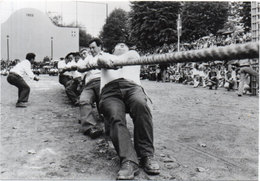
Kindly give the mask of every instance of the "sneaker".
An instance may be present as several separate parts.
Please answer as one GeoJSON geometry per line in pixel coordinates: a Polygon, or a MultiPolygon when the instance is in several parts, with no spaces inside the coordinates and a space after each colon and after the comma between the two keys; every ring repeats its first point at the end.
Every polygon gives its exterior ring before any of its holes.
{"type": "Polygon", "coordinates": [[[16,103],[16,107],[24,108],[27,107],[26,103],[21,102],[17,102],[19,103],[16,103]]]}
{"type": "Polygon", "coordinates": [[[133,180],[135,176],[139,174],[139,168],[137,164],[131,161],[127,161],[123,163],[122,162],[121,167],[118,173],[117,180],[133,180]]]}
{"type": "Polygon", "coordinates": [[[147,157],[141,158],[140,163],[140,164],[143,168],[146,173],[152,175],[156,175],[160,174],[160,169],[159,164],[155,160],[153,156],[149,156],[147,157]]]}

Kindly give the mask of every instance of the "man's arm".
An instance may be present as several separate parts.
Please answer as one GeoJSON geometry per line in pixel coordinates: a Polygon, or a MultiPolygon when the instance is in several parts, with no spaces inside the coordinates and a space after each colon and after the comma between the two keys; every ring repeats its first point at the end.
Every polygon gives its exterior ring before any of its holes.
{"type": "Polygon", "coordinates": [[[24,69],[27,75],[32,79],[37,81],[40,79],[36,77],[32,71],[31,67],[31,63],[29,61],[27,62],[28,61],[24,62],[24,69]]]}
{"type": "Polygon", "coordinates": [[[136,51],[132,50],[124,54],[119,56],[109,54],[99,55],[97,62],[97,63],[101,68],[105,68],[116,69],[123,67],[122,66],[118,66],[115,64],[119,63],[123,63],[131,60],[135,60],[141,57],[139,55],[136,51]]]}

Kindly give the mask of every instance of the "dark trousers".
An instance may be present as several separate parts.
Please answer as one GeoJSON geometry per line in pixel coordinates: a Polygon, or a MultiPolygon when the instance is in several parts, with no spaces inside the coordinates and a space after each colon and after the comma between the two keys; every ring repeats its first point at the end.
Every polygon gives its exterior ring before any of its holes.
{"type": "Polygon", "coordinates": [[[80,118],[82,126],[83,132],[84,132],[90,128],[91,127],[95,126],[99,126],[98,124],[102,121],[99,115],[99,110],[98,108],[99,104],[100,84],[100,78],[98,78],[92,80],[85,85],[83,90],[80,96],[80,118]],[[96,108],[95,105],[94,105],[96,102],[96,108]]]}
{"type": "Polygon", "coordinates": [[[66,75],[60,74],[59,77],[59,83],[61,84],[66,88],[68,84],[68,82],[72,80],[72,77],[66,75]]]}
{"type": "Polygon", "coordinates": [[[246,74],[248,73],[249,75],[256,76],[256,81],[258,84],[259,78],[259,73],[254,70],[253,69],[253,68],[249,66],[247,67],[241,67],[240,72],[240,79],[238,91],[239,92],[237,93],[242,95],[244,90],[244,86],[246,81],[246,74]]]}
{"type": "Polygon", "coordinates": [[[78,80],[74,79],[70,80],[70,81],[66,83],[65,91],[68,97],[71,101],[72,103],[76,103],[79,99],[79,95],[81,94],[81,90],[78,89],[80,82],[78,80]]]}
{"type": "Polygon", "coordinates": [[[129,160],[138,164],[138,157],[153,156],[154,152],[153,139],[153,128],[152,117],[151,112],[147,104],[147,97],[143,90],[141,86],[135,84],[124,79],[118,79],[109,83],[102,89],[100,101],[100,112],[104,115],[105,121],[109,126],[109,133],[114,146],[120,158],[121,163],[129,160]],[[131,140],[130,133],[127,127],[126,118],[126,113],[128,112],[133,120],[134,128],[134,147],[131,140]]]}
{"type": "Polygon", "coordinates": [[[7,81],[12,85],[16,86],[18,89],[18,99],[17,103],[22,102],[28,102],[30,90],[30,88],[27,83],[26,83],[22,77],[17,74],[13,73],[10,73],[7,78],[7,81]]]}

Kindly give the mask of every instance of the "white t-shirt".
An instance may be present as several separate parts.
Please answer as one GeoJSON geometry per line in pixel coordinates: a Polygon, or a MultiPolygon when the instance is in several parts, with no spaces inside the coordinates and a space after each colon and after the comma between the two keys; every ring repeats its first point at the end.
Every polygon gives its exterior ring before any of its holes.
{"type": "MultiPolygon", "coordinates": [[[[125,66],[116,70],[110,69],[101,69],[101,85],[100,90],[108,83],[114,80],[121,78],[131,81],[139,85],[141,85],[140,78],[140,70],[141,66],[140,65],[136,65],[134,66],[125,66]]],[[[139,59],[140,57],[140,56],[136,51],[132,50],[124,54],[119,56],[109,54],[105,56],[109,56],[112,61],[113,59],[113,62],[120,61],[125,61],[133,59],[139,59]]]]}
{"type": "MultiPolygon", "coordinates": [[[[85,81],[85,85],[86,84],[92,80],[96,78],[100,78],[101,76],[101,71],[97,69],[95,69],[87,71],[83,74],[86,75],[85,81]]],[[[78,63],[78,67],[81,68],[85,68],[87,64],[92,65],[97,65],[97,62],[98,56],[92,57],[94,56],[88,55],[83,61],[78,63]]]]}
{"type": "Polygon", "coordinates": [[[9,71],[15,73],[21,76],[21,77],[25,77],[23,76],[28,75],[32,80],[35,76],[31,69],[31,64],[29,60],[26,59],[22,61],[15,65],[15,66],[9,71]]]}
{"type": "MultiPolygon", "coordinates": [[[[58,69],[63,69],[71,67],[69,65],[70,62],[66,63],[65,60],[61,60],[63,61],[59,61],[58,64],[58,69]]],[[[72,73],[69,71],[65,71],[63,74],[63,75],[72,76],[72,73]]]]}
{"type": "MultiPolygon", "coordinates": [[[[74,78],[78,78],[82,76],[82,74],[76,70],[72,70],[74,71],[70,71],[71,76],[74,78]]],[[[74,67],[72,66],[77,67],[78,65],[78,63],[80,60],[77,62],[74,61],[76,60],[73,60],[66,65],[68,68],[74,67]]]]}

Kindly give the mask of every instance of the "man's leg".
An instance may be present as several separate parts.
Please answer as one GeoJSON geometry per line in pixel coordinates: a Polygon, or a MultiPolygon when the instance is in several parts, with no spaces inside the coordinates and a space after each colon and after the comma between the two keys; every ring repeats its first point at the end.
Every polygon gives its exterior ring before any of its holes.
{"type": "Polygon", "coordinates": [[[125,96],[129,98],[126,100],[126,104],[129,111],[130,115],[133,120],[134,124],[134,139],[135,147],[138,157],[154,156],[153,135],[153,128],[152,117],[151,112],[147,104],[147,100],[146,96],[143,91],[143,89],[139,86],[135,86],[127,91],[129,96],[125,96]]]}
{"type": "Polygon", "coordinates": [[[81,94],[80,97],[80,119],[82,127],[82,130],[84,133],[92,127],[96,125],[97,121],[96,119],[97,119],[94,112],[93,105],[95,98],[95,94],[93,89],[84,89],[81,94]]]}
{"type": "Polygon", "coordinates": [[[101,112],[104,116],[109,125],[109,132],[111,139],[120,159],[121,163],[128,161],[135,162],[133,163],[138,164],[138,161],[137,156],[132,143],[130,133],[127,127],[126,123],[125,106],[124,102],[120,99],[116,97],[107,97],[103,100],[101,94],[100,106],[100,110],[101,112]]]}
{"type": "Polygon", "coordinates": [[[17,75],[9,74],[7,78],[7,81],[11,84],[17,87],[18,89],[18,99],[17,103],[24,102],[28,102],[30,90],[30,88],[26,82],[25,82],[23,78],[17,75]]]}
{"type": "Polygon", "coordinates": [[[19,91],[21,88],[20,96],[18,100],[18,102],[28,102],[30,90],[30,88],[24,80],[23,79],[20,83],[19,91]]]}
{"type": "Polygon", "coordinates": [[[65,88],[65,91],[68,97],[74,105],[76,102],[77,104],[79,97],[77,94],[77,89],[78,85],[77,81],[71,80],[73,81],[70,85],[65,88]]]}
{"type": "Polygon", "coordinates": [[[244,85],[246,80],[244,79],[246,79],[245,74],[244,72],[240,72],[240,78],[238,92],[238,96],[242,96],[243,95],[244,85]]]}
{"type": "Polygon", "coordinates": [[[128,99],[126,100],[127,104],[127,106],[129,109],[130,115],[133,119],[134,125],[134,137],[135,149],[137,153],[137,155],[141,158],[140,160],[140,164],[144,167],[144,171],[148,173],[149,174],[159,174],[160,172],[160,168],[158,164],[154,159],[153,133],[153,128],[152,117],[151,112],[147,104],[147,99],[145,94],[143,90],[140,86],[136,86],[127,90],[127,95],[128,99]]]}
{"type": "Polygon", "coordinates": [[[256,77],[256,81],[258,84],[259,78],[259,73],[252,69],[254,68],[251,67],[244,67],[240,69],[241,72],[250,74],[251,75],[256,77]]]}
{"type": "Polygon", "coordinates": [[[59,83],[61,84],[66,88],[68,82],[72,80],[72,78],[68,76],[60,74],[59,77],[59,83]]]}

